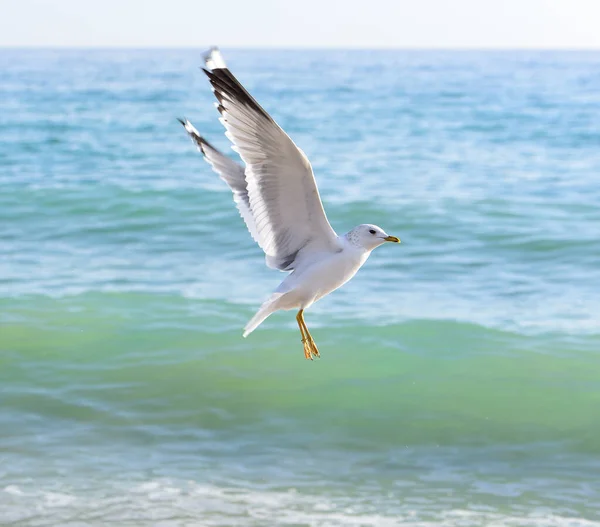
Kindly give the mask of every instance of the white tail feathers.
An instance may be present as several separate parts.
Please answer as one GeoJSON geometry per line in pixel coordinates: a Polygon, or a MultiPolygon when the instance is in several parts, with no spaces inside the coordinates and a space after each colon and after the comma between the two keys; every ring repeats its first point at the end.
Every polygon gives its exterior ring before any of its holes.
{"type": "Polygon", "coordinates": [[[252,332],[267,318],[274,312],[278,310],[277,301],[282,295],[282,293],[273,293],[269,299],[265,301],[255,315],[250,320],[245,327],[243,335],[244,339],[252,332]]]}

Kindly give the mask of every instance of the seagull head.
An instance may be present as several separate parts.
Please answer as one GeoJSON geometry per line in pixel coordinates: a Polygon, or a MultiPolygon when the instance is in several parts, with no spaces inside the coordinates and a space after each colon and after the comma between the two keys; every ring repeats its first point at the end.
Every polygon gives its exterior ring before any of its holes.
{"type": "Polygon", "coordinates": [[[349,231],[346,236],[351,243],[359,247],[370,251],[386,242],[400,243],[400,241],[397,237],[388,235],[383,229],[375,225],[369,224],[362,224],[349,231]]]}

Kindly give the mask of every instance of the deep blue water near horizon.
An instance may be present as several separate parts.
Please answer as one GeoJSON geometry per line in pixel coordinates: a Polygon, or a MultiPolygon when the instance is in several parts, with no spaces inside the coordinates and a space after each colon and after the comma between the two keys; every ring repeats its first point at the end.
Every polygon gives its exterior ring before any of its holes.
{"type": "Polygon", "coordinates": [[[402,245],[379,248],[351,282],[310,309],[306,317],[323,355],[321,361],[305,362],[293,313],[275,314],[247,339],[240,337],[243,325],[284,275],[267,269],[236,211],[228,190],[195,150],[175,117],[188,117],[210,142],[230,153],[207,83],[199,68],[202,50],[0,50],[0,525],[39,526],[71,525],[550,526],[600,526],[600,52],[276,51],[223,50],[233,72],[310,157],[331,224],[341,233],[362,222],[376,223],[402,239],[402,245]]]}

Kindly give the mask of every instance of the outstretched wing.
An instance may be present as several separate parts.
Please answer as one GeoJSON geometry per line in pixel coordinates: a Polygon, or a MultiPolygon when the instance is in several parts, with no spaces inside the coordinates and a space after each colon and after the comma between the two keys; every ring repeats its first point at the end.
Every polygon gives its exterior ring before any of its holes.
{"type": "Polygon", "coordinates": [[[245,176],[244,169],[241,165],[229,157],[223,154],[202,137],[193,125],[187,120],[179,120],[193,141],[204,156],[205,160],[210,164],[215,172],[225,181],[232,191],[234,200],[241,215],[253,239],[260,245],[259,237],[256,228],[250,205],[245,176]]]}
{"type": "Polygon", "coordinates": [[[254,223],[256,239],[266,254],[267,266],[283,270],[292,270],[302,256],[310,252],[340,251],[340,243],[325,214],[310,163],[305,155],[288,136],[242,86],[228,69],[218,49],[214,48],[205,56],[206,72],[218,101],[218,109],[228,137],[246,165],[245,172],[247,199],[254,223]]]}

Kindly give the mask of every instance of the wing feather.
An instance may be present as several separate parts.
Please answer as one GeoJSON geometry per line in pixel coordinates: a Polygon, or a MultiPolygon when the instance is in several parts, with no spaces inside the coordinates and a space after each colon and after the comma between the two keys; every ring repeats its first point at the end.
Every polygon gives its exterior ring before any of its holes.
{"type": "Polygon", "coordinates": [[[226,133],[245,164],[246,197],[244,203],[249,209],[254,222],[255,233],[254,237],[266,254],[267,266],[283,270],[292,270],[302,256],[311,252],[340,251],[340,243],[325,214],[310,163],[305,155],[271,117],[244,88],[228,69],[218,49],[214,48],[205,56],[206,72],[218,102],[218,107],[226,133]]]}
{"type": "Polygon", "coordinates": [[[244,170],[242,166],[229,157],[223,154],[202,137],[191,123],[187,120],[179,120],[193,141],[204,156],[205,160],[211,165],[213,169],[228,185],[232,191],[234,200],[237,206],[238,210],[248,229],[253,239],[260,245],[260,239],[256,227],[254,217],[251,210],[244,170]]]}

